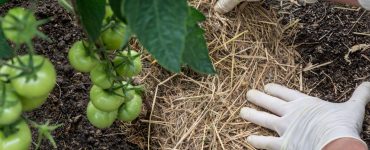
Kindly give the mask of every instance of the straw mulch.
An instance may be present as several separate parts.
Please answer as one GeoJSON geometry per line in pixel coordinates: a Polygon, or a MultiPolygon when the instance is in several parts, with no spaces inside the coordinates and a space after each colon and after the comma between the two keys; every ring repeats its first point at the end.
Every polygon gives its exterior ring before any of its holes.
{"type": "MultiPolygon", "coordinates": [[[[252,88],[262,89],[264,85],[271,82],[280,83],[296,89],[303,89],[300,72],[301,67],[293,61],[298,57],[292,46],[285,45],[282,41],[284,36],[294,25],[283,26],[278,23],[278,18],[274,11],[263,8],[258,4],[244,3],[237,9],[226,15],[216,14],[212,8],[217,0],[192,0],[190,3],[205,13],[208,19],[202,25],[206,31],[210,53],[218,74],[214,76],[200,75],[187,70],[180,74],[172,74],[165,71],[157,65],[151,64],[147,65],[141,78],[147,89],[145,98],[147,102],[147,108],[142,114],[148,113],[147,120],[144,114],[138,123],[122,125],[123,131],[130,141],[146,149],[187,149],[191,150],[202,149],[255,149],[245,141],[250,134],[271,135],[275,133],[238,118],[240,107],[258,108],[247,102],[245,93],[252,88]]],[[[149,55],[144,60],[152,61],[149,55]]]]}

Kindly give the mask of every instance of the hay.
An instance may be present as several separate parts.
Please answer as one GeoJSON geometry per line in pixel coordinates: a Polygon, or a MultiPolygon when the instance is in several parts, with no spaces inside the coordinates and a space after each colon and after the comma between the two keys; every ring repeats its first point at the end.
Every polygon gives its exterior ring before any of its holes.
{"type": "MultiPolygon", "coordinates": [[[[148,108],[145,113],[151,114],[147,120],[142,118],[137,124],[126,124],[122,126],[123,131],[129,140],[143,148],[154,149],[243,149],[255,149],[246,142],[246,138],[251,134],[270,135],[275,133],[239,118],[239,109],[246,106],[254,108],[258,108],[246,102],[246,91],[255,88],[260,89],[266,84],[271,82],[280,83],[296,89],[303,89],[300,74],[301,67],[293,62],[297,55],[293,47],[287,46],[282,42],[285,30],[295,25],[280,26],[277,16],[273,11],[264,9],[258,4],[244,3],[236,10],[226,16],[217,14],[211,9],[216,1],[194,0],[190,3],[205,13],[208,19],[202,26],[206,29],[209,49],[213,61],[218,72],[217,76],[202,76],[186,70],[181,74],[170,74],[154,64],[147,64],[140,81],[144,83],[147,88],[147,92],[145,97],[148,101],[148,108]],[[143,133],[132,128],[140,124],[145,133],[143,133]]],[[[143,59],[151,61],[151,57],[148,56],[143,59]]]]}

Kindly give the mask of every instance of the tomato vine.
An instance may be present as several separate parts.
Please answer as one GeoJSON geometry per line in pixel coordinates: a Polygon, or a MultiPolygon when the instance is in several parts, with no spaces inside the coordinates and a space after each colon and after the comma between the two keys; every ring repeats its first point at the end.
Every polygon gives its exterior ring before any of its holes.
{"type": "Polygon", "coordinates": [[[53,89],[56,83],[56,72],[53,64],[46,57],[36,54],[32,42],[32,38],[39,37],[46,40],[49,40],[42,32],[38,31],[38,26],[46,22],[46,20],[37,20],[32,10],[20,7],[16,7],[9,10],[5,16],[0,18],[0,42],[2,50],[0,54],[0,100],[0,149],[27,149],[30,147],[32,140],[29,124],[33,127],[39,129],[39,140],[36,146],[37,150],[44,136],[56,147],[55,141],[51,135],[51,132],[61,125],[49,125],[49,122],[40,125],[22,115],[22,112],[31,111],[41,106],[46,100],[49,94],[53,89]],[[27,55],[18,55],[21,45],[25,45],[27,51],[27,55]],[[7,40],[15,44],[14,49],[8,44],[7,40]]]}

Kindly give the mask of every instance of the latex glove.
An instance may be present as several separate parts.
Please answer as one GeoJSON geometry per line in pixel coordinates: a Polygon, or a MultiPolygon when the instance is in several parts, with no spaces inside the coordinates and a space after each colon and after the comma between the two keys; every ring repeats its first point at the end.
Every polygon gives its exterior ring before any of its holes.
{"type": "Polygon", "coordinates": [[[270,111],[276,115],[245,107],[241,109],[240,116],[249,121],[275,131],[279,134],[280,137],[264,136],[251,135],[246,140],[255,147],[260,149],[279,150],[320,150],[329,143],[337,139],[345,137],[353,138],[358,140],[366,145],[359,137],[359,133],[361,132],[365,109],[366,104],[370,101],[370,82],[364,82],[355,91],[349,101],[342,103],[331,103],[318,98],[309,96],[300,92],[275,84],[267,84],[264,91],[270,95],[256,90],[251,90],[246,94],[249,101],[270,111]]]}
{"type": "Polygon", "coordinates": [[[370,0],[358,0],[359,3],[361,7],[362,7],[367,10],[370,10],[370,0]]]}

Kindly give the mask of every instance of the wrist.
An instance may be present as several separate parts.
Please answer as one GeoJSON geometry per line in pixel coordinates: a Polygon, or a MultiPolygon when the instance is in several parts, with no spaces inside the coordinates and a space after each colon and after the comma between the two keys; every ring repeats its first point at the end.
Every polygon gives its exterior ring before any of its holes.
{"type": "Polygon", "coordinates": [[[367,146],[364,141],[361,140],[361,139],[349,137],[345,137],[337,139],[336,139],[327,144],[323,149],[324,150],[349,150],[347,149],[354,150],[367,150],[367,146]]]}

